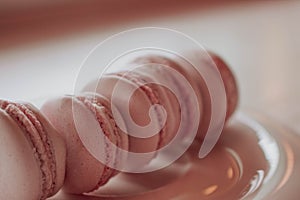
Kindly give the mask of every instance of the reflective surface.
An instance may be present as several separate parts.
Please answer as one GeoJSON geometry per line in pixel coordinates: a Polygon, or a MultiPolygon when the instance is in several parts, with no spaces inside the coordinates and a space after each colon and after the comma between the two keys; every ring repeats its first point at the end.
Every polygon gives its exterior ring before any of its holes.
{"type": "Polygon", "coordinates": [[[84,196],[77,196],[61,194],[51,200],[66,199],[88,199],[111,199],[136,200],[141,199],[145,200],[156,199],[188,199],[267,199],[297,199],[297,186],[299,183],[300,175],[297,170],[300,166],[300,137],[294,133],[281,127],[270,121],[261,118],[255,119],[242,114],[237,114],[235,118],[224,131],[219,142],[212,152],[205,159],[200,159],[196,156],[199,149],[199,145],[196,141],[189,150],[182,158],[172,165],[160,171],[144,174],[121,174],[114,178],[104,187],[95,193],[84,196]]]}

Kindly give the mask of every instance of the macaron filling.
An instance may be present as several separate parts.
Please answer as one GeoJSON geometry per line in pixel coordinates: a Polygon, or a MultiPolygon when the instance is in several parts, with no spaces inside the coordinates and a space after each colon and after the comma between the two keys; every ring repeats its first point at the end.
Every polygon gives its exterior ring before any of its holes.
{"type": "Polygon", "coordinates": [[[0,101],[0,108],[6,112],[20,127],[26,134],[26,136],[34,152],[34,155],[40,167],[41,172],[42,184],[41,183],[42,190],[41,199],[45,199],[53,193],[56,183],[56,164],[54,156],[54,150],[52,146],[51,142],[48,138],[46,133],[42,125],[39,121],[34,113],[29,108],[22,104],[5,101],[0,101]]]}

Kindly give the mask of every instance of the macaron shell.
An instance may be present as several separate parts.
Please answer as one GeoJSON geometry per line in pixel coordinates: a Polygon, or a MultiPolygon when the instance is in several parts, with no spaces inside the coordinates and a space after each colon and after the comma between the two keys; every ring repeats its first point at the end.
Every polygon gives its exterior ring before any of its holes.
{"type": "MultiPolygon", "coordinates": [[[[94,94],[86,94],[75,98],[80,101],[87,108],[92,112],[97,121],[97,126],[101,127],[103,134],[102,138],[98,138],[97,140],[102,140],[103,144],[105,148],[104,156],[100,159],[106,166],[103,171],[101,178],[95,188],[96,189],[105,184],[117,173],[116,167],[118,162],[122,160],[122,158],[118,157],[118,148],[122,145],[121,138],[119,135],[119,131],[116,126],[115,122],[110,111],[107,106],[108,102],[102,96],[94,94]]],[[[97,156],[99,149],[96,153],[92,154],[97,156]]],[[[86,137],[84,137],[84,143],[86,137]]],[[[92,145],[86,145],[90,147],[92,145]]]]}
{"type": "MultiPolygon", "coordinates": [[[[62,134],[66,141],[67,145],[67,167],[65,183],[63,189],[67,192],[76,194],[80,194],[86,192],[90,192],[96,188],[102,176],[105,167],[104,163],[99,162],[86,148],[83,144],[78,134],[77,128],[84,130],[85,129],[87,133],[85,138],[89,138],[93,141],[95,137],[94,132],[99,125],[93,113],[85,106],[80,102],[71,97],[64,97],[51,100],[45,103],[41,110],[48,118],[54,127],[62,134]],[[76,122],[82,122],[79,128],[75,126],[75,122],[73,114],[77,115],[76,122]],[[73,110],[71,107],[77,107],[73,110]],[[92,130],[90,134],[88,130],[92,130]]],[[[104,140],[99,140],[103,144],[96,146],[89,146],[89,148],[96,148],[99,150],[99,154],[106,155],[104,140]]],[[[82,133],[81,136],[85,136],[82,133]]]]}
{"type": "MultiPolygon", "coordinates": [[[[185,104],[189,104],[190,99],[186,93],[188,90],[181,85],[179,80],[175,80],[177,78],[166,69],[167,66],[159,66],[155,64],[162,64],[166,65],[169,64],[161,60],[156,61],[153,59],[148,60],[145,58],[141,60],[137,60],[132,64],[141,64],[138,62],[143,62],[142,64],[148,64],[153,63],[153,65],[147,65],[147,68],[137,69],[137,71],[143,79],[145,79],[150,82],[152,81],[156,84],[150,84],[150,87],[157,92],[159,99],[160,104],[163,106],[166,111],[167,115],[167,121],[166,119],[165,129],[162,133],[160,147],[167,145],[175,136],[178,133],[180,122],[183,127],[183,131],[189,131],[189,123],[191,115],[191,110],[188,110],[185,114],[180,105],[176,95],[183,100],[185,104]],[[159,84],[165,82],[169,84],[167,85],[163,86],[159,84]]],[[[192,108],[195,110],[195,104],[192,108]]]]}
{"type": "MultiPolygon", "coordinates": [[[[157,55],[149,55],[137,59],[133,62],[144,64],[149,63],[156,63],[171,67],[181,73],[189,82],[193,88],[197,96],[200,113],[201,120],[199,124],[198,132],[197,137],[202,139],[205,137],[211,118],[211,101],[209,91],[205,82],[202,76],[192,65],[177,58],[170,58],[157,55]]],[[[237,106],[238,98],[238,91],[236,82],[233,74],[226,63],[218,56],[210,51],[209,54],[205,54],[202,52],[188,52],[189,58],[192,56],[194,60],[198,62],[199,66],[214,67],[214,63],[216,65],[219,71],[224,84],[226,94],[227,104],[226,120],[228,120],[235,110],[237,106]]],[[[189,106],[193,107],[196,105],[191,105],[189,106]]]]}
{"type": "MultiPolygon", "coordinates": [[[[233,74],[229,68],[221,58],[215,54],[211,52],[208,53],[204,52],[189,52],[188,55],[193,58],[195,62],[199,64],[199,67],[211,67],[212,68],[216,66],[220,74],[220,78],[221,78],[224,85],[225,92],[226,96],[226,103],[225,124],[234,112],[237,106],[238,98],[238,91],[236,82],[233,74]]],[[[196,86],[196,91],[199,91],[200,101],[202,101],[203,105],[202,117],[199,126],[197,137],[201,140],[206,137],[208,128],[210,125],[212,114],[212,104],[211,95],[208,89],[207,84],[213,84],[211,83],[206,83],[203,78],[194,67],[186,63],[183,63],[179,61],[178,62],[183,68],[187,72],[191,82],[193,82],[196,86]]],[[[220,102],[221,97],[220,99],[214,99],[215,102],[218,101],[220,102]]],[[[201,69],[205,71],[205,68],[201,69]]]]}
{"type": "MultiPolygon", "coordinates": [[[[135,125],[129,126],[128,120],[129,121],[133,120],[137,125],[142,126],[146,125],[151,121],[148,115],[149,109],[152,104],[148,97],[144,92],[139,89],[136,90],[134,96],[130,97],[130,105],[128,105],[127,99],[128,91],[137,88],[137,86],[131,82],[119,76],[113,75],[104,75],[98,83],[97,80],[93,81],[85,87],[83,91],[92,91],[95,87],[97,93],[102,95],[111,100],[114,87],[118,84],[125,88],[122,93],[115,94],[117,99],[114,101],[116,106],[120,112],[128,129],[128,133],[136,133],[135,125]],[[131,118],[129,118],[122,113],[126,113],[125,109],[130,109],[131,118]]],[[[155,151],[157,148],[159,140],[159,136],[157,134],[152,137],[143,139],[131,136],[129,136],[129,150],[132,152],[142,153],[155,151]]],[[[142,137],[143,133],[140,133],[142,137]]]]}
{"type": "MultiPolygon", "coordinates": [[[[198,130],[197,137],[201,139],[205,138],[211,117],[211,104],[210,95],[208,89],[204,80],[201,74],[190,64],[181,60],[176,60],[173,62],[177,64],[169,66],[173,67],[177,70],[181,72],[189,82],[193,88],[194,91],[198,99],[198,103],[200,112],[200,120],[198,130]]],[[[201,62],[201,55],[199,59],[200,60],[200,66],[203,66],[204,63],[206,67],[209,64],[201,62]]],[[[189,105],[192,107],[195,105],[189,105]]]]}
{"type": "Polygon", "coordinates": [[[26,103],[25,102],[26,107],[33,111],[36,116],[43,126],[43,127],[48,135],[48,138],[51,142],[52,146],[52,151],[54,152],[55,160],[56,171],[55,182],[55,187],[53,193],[49,195],[51,196],[57,193],[61,188],[64,182],[65,175],[66,157],[66,144],[63,138],[57,131],[49,122],[45,117],[37,108],[30,104],[26,103]]]}
{"type": "Polygon", "coordinates": [[[41,192],[42,194],[41,199],[44,199],[53,195],[60,189],[63,183],[65,168],[65,162],[66,152],[65,145],[62,139],[58,137],[58,134],[45,118],[33,105],[25,103],[18,103],[10,102],[5,100],[1,100],[0,102],[2,110],[11,117],[23,132],[24,136],[27,138],[27,142],[32,146],[33,153],[35,157],[41,172],[42,176],[39,181],[41,185],[41,192]],[[54,150],[54,142],[61,155],[58,160],[54,150]],[[51,138],[54,134],[57,136],[54,141],[51,138]],[[58,171],[57,166],[61,166],[58,171]]]}
{"type": "MultiPolygon", "coordinates": [[[[105,75],[99,80],[94,80],[83,89],[84,92],[95,92],[104,96],[111,101],[113,91],[114,93],[115,86],[121,87],[124,89],[120,92],[115,94],[115,98],[114,102],[116,107],[119,111],[122,116],[128,130],[128,134],[133,133],[137,133],[136,125],[143,126],[147,125],[150,121],[149,114],[148,116],[149,109],[152,103],[147,95],[141,89],[137,89],[137,85],[126,79],[116,75],[105,75]],[[128,98],[128,91],[133,90],[131,89],[136,89],[135,93],[130,99],[130,106],[127,101],[128,98]],[[124,113],[126,113],[126,109],[129,109],[131,116],[125,116],[124,113]],[[136,124],[132,125],[132,119],[136,124]]],[[[129,155],[127,162],[136,167],[140,167],[148,164],[152,160],[155,155],[154,151],[156,151],[158,147],[159,143],[159,134],[155,134],[154,136],[146,138],[140,138],[129,135],[129,151],[137,153],[146,153],[153,152],[153,154],[149,154],[142,159],[138,161],[132,161],[129,155]]],[[[141,136],[145,133],[139,132],[141,136]]],[[[158,118],[156,123],[159,124],[158,118]]]]}
{"type": "MultiPolygon", "coordinates": [[[[201,120],[199,123],[198,133],[205,132],[206,124],[202,122],[210,118],[210,109],[209,105],[210,101],[207,102],[206,98],[209,100],[206,90],[205,84],[202,78],[195,70],[191,72],[188,70],[193,70],[192,66],[176,61],[176,59],[158,55],[146,55],[148,56],[141,57],[134,60],[133,63],[142,64],[147,64],[151,63],[163,65],[161,68],[169,67],[174,70],[178,72],[185,78],[192,88],[198,100],[198,109],[200,113],[201,120]]],[[[181,96],[182,99],[186,99],[184,103],[186,104],[187,108],[187,112],[194,111],[196,105],[192,103],[191,98],[191,94],[187,92],[189,90],[182,85],[181,81],[167,71],[162,69],[155,72],[155,70],[151,69],[144,69],[145,73],[149,73],[149,76],[155,77],[157,80],[159,77],[164,78],[161,74],[165,74],[165,78],[169,78],[169,82],[176,88],[178,92],[181,96]]],[[[190,113],[173,113],[178,115],[176,120],[180,119],[180,115],[184,115],[187,120],[185,121],[180,121],[183,125],[185,131],[190,131],[189,121],[193,119],[190,113]]],[[[170,96],[168,101],[172,101],[175,96],[170,96]]],[[[175,108],[176,106],[177,102],[171,102],[175,108]]],[[[180,111],[183,112],[183,110],[180,111]]]]}
{"type": "MultiPolygon", "coordinates": [[[[111,105],[108,99],[101,95],[94,93],[85,93],[83,97],[79,97],[79,98],[83,98],[95,107],[91,109],[97,117],[98,113],[106,120],[99,122],[103,125],[101,126],[106,125],[106,126],[110,125],[109,130],[108,130],[111,134],[106,133],[108,138],[117,146],[116,151],[116,158],[114,161],[115,169],[121,169],[126,165],[127,161],[127,154],[129,147],[129,141],[128,136],[123,130],[127,131],[127,129],[126,125],[119,111],[115,107],[114,111],[115,115],[113,115],[111,105]],[[116,138],[113,140],[110,138],[112,137],[116,138]],[[122,131],[118,126],[122,127],[122,131]]],[[[114,170],[113,174],[116,175],[118,172],[118,170],[114,170]]],[[[104,129],[104,127],[101,128],[104,129]]]]}
{"type": "Polygon", "coordinates": [[[35,199],[36,200],[40,199],[42,194],[41,189],[42,189],[41,185],[42,175],[38,164],[34,155],[33,148],[25,136],[23,131],[15,121],[3,111],[0,108],[0,128],[1,132],[0,137],[0,156],[1,160],[0,167],[0,183],[1,193],[0,195],[1,199],[20,200],[18,199],[29,200],[35,199]]]}

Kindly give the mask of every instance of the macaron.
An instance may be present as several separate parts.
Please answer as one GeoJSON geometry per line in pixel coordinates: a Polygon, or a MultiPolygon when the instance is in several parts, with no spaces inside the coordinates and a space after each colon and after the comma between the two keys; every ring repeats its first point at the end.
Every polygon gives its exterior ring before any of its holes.
{"type": "Polygon", "coordinates": [[[34,106],[27,103],[16,103],[4,100],[0,100],[0,157],[1,161],[0,168],[0,199],[6,199],[17,200],[21,199],[28,200],[43,200],[57,193],[64,183],[65,170],[66,148],[64,140],[40,112],[34,106]]]}
{"type": "Polygon", "coordinates": [[[93,82],[85,87],[82,91],[87,92],[95,92],[104,96],[118,109],[126,125],[129,143],[129,152],[138,153],[145,153],[141,159],[135,159],[128,154],[127,163],[130,163],[130,169],[140,168],[148,164],[155,157],[156,151],[163,145],[163,139],[167,135],[166,128],[166,124],[163,123],[164,111],[154,108],[152,111],[152,117],[149,116],[149,111],[151,106],[157,104],[163,105],[168,108],[167,112],[174,112],[176,109],[174,104],[172,108],[170,103],[165,104],[167,97],[162,98],[157,88],[148,84],[146,79],[138,73],[132,72],[120,72],[116,73],[103,75],[99,81],[100,82],[93,82]],[[151,123],[152,124],[151,128],[141,129],[151,123]],[[96,83],[97,87],[94,87],[96,83]]]}
{"type": "MultiPolygon", "coordinates": [[[[190,104],[188,105],[191,111],[197,105],[192,105],[190,101],[190,94],[186,93],[186,89],[182,87],[182,83],[172,76],[172,74],[167,74],[163,67],[157,67],[157,64],[160,64],[164,66],[169,67],[177,71],[186,78],[192,87],[197,97],[198,104],[201,118],[199,122],[199,125],[197,137],[201,139],[205,137],[211,118],[211,97],[208,88],[204,79],[200,73],[189,63],[177,58],[171,58],[166,56],[158,55],[148,55],[141,57],[137,58],[130,64],[135,65],[144,65],[155,64],[155,69],[150,67],[147,69],[143,69],[143,74],[147,74],[147,76],[153,77],[157,77],[161,74],[164,74],[163,78],[167,78],[171,79],[171,84],[175,85],[181,92],[182,96],[186,99],[186,104],[190,104]]],[[[199,66],[197,67],[205,67],[212,68],[216,66],[222,80],[224,87],[226,95],[226,114],[225,121],[228,121],[233,114],[237,107],[238,103],[238,89],[236,80],[234,74],[230,68],[221,57],[212,52],[205,54],[196,51],[187,53],[189,57],[193,57],[199,66]]],[[[168,101],[171,101],[170,97],[168,101]]]]}
{"type": "MultiPolygon", "coordinates": [[[[175,134],[171,134],[178,130],[180,122],[180,117],[181,111],[179,103],[174,93],[164,86],[156,83],[160,83],[162,79],[168,79],[169,82],[172,82],[172,76],[161,67],[152,68],[147,66],[142,69],[134,71],[122,72],[116,73],[115,75],[119,76],[119,79],[126,79],[132,83],[130,84],[135,84],[137,88],[145,88],[144,93],[148,95],[148,99],[155,97],[155,101],[151,100],[151,104],[143,104],[146,102],[141,99],[137,99],[135,95],[133,95],[131,100],[133,103],[131,106],[131,111],[137,110],[141,111],[142,110],[144,111],[137,115],[132,112],[132,116],[133,120],[137,119],[141,119],[143,117],[148,117],[148,114],[150,106],[157,104],[161,105],[164,109],[164,111],[156,109],[156,118],[152,118],[152,120],[156,120],[158,122],[160,130],[157,134],[159,138],[156,149],[155,150],[162,148],[166,145],[174,138],[175,134]],[[136,102],[140,102],[144,105],[140,107],[136,107],[136,102]]],[[[116,95],[120,98],[123,97],[120,95],[116,95]]],[[[99,87],[97,92],[101,92],[99,87]]],[[[138,93],[139,89],[135,92],[138,93]]]]}
{"type": "Polygon", "coordinates": [[[115,120],[112,116],[111,108],[107,99],[100,95],[88,94],[80,96],[67,96],[59,97],[49,100],[42,106],[41,111],[46,115],[48,119],[64,138],[67,144],[67,150],[68,154],[66,164],[66,172],[65,183],[63,189],[65,192],[75,194],[88,193],[96,190],[107,182],[119,172],[115,169],[121,169],[126,159],[126,155],[121,149],[128,151],[128,139],[126,134],[122,134],[122,132],[116,124],[115,120]]]}

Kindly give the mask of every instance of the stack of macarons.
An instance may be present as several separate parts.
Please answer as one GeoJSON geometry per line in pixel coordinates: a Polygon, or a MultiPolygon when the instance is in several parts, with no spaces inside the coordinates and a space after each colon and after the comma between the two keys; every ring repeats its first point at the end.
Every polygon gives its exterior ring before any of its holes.
{"type": "MultiPolygon", "coordinates": [[[[153,152],[167,145],[175,136],[181,120],[181,111],[180,106],[174,94],[165,87],[154,83],[160,79],[165,78],[180,92],[191,110],[195,107],[189,100],[189,95],[179,81],[162,68],[150,67],[142,70],[130,71],[122,71],[103,75],[100,80],[93,81],[84,88],[82,95],[78,96],[67,95],[47,101],[40,110],[27,103],[16,103],[4,100],[0,101],[0,140],[1,146],[0,157],[1,161],[0,168],[0,179],[1,199],[17,199],[32,200],[45,199],[53,195],[63,188],[65,192],[76,194],[92,192],[105,184],[120,171],[125,164],[131,161],[126,152],[144,153],[153,152]],[[146,126],[152,119],[153,129],[159,131],[150,137],[143,137],[148,134],[138,127],[146,126]],[[151,116],[149,116],[149,109],[158,104],[163,105],[164,111],[154,108],[151,116]],[[114,88],[117,84],[123,88],[121,92],[113,94],[114,88]],[[128,92],[134,90],[128,105],[127,99],[128,92]],[[166,113],[168,119],[162,121],[166,113]],[[127,133],[135,133],[136,137],[127,133]],[[115,99],[111,104],[113,95],[115,99]],[[17,194],[15,188],[19,188],[17,194]]],[[[199,123],[198,137],[203,138],[210,119],[210,103],[209,94],[201,76],[193,72],[190,67],[163,56],[151,55],[138,58],[132,62],[136,64],[146,64],[157,63],[168,66],[182,74],[189,82],[196,94],[200,112],[202,117],[199,123]]],[[[232,73],[225,63],[217,56],[211,53],[210,55],[218,68],[225,86],[227,106],[226,120],[230,117],[236,108],[238,98],[236,82],[232,73]]],[[[155,157],[154,153],[137,163],[133,163],[137,168],[147,164],[155,157]]],[[[186,132],[190,125],[185,122],[186,132]]]]}

